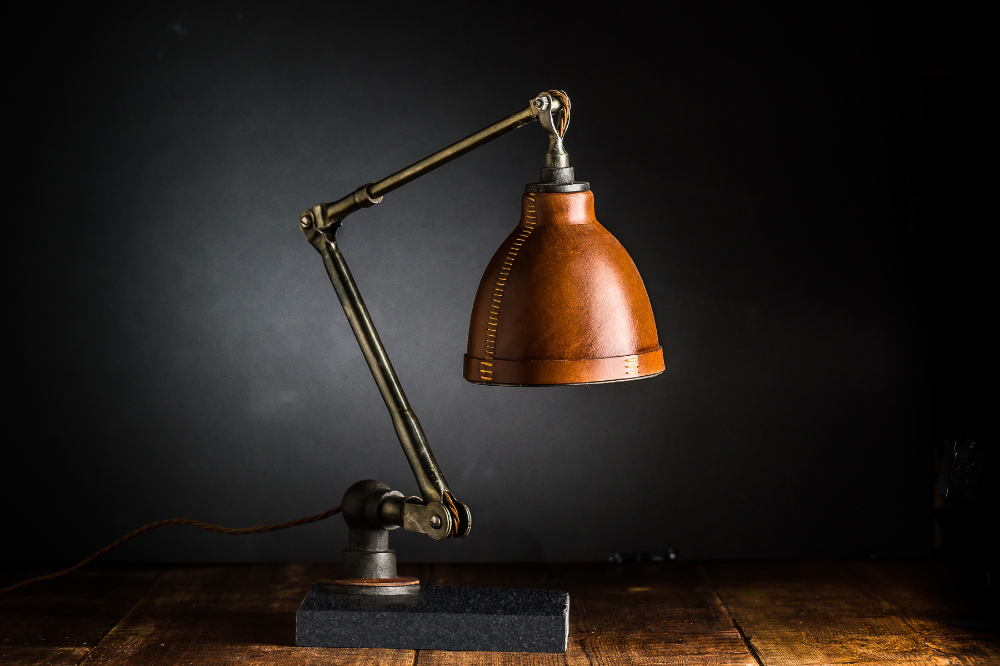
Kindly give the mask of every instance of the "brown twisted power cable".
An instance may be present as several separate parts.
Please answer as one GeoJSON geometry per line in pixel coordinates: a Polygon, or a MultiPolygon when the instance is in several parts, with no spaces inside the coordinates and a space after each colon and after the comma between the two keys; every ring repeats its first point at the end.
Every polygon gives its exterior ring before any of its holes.
{"type": "Polygon", "coordinates": [[[76,570],[132,539],[152,529],[170,525],[184,525],[228,535],[239,535],[259,533],[285,529],[323,520],[340,512],[342,507],[338,506],[318,514],[282,523],[244,528],[229,528],[187,519],[165,519],[147,524],[131,532],[72,566],[60,571],[25,580],[4,588],[0,588],[0,594],[6,593],[31,583],[56,578],[76,570]]]}
{"type": "Polygon", "coordinates": [[[460,516],[459,511],[450,492],[445,491],[443,495],[443,503],[449,511],[453,518],[452,529],[448,536],[449,538],[458,535],[460,528],[460,516]]]}
{"type": "Polygon", "coordinates": [[[559,125],[556,129],[560,139],[564,136],[569,123],[570,117],[571,105],[569,97],[564,91],[558,90],[551,90],[547,93],[556,99],[562,104],[562,113],[560,113],[559,125]]]}

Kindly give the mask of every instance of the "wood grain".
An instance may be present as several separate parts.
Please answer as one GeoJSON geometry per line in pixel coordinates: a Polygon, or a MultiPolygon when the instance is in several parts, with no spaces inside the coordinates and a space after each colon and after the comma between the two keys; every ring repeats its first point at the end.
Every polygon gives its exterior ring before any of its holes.
{"type": "MultiPolygon", "coordinates": [[[[143,596],[164,571],[162,567],[112,565],[93,567],[63,578],[36,583],[0,596],[0,663],[69,663],[78,664],[87,654],[143,596]]],[[[49,572],[59,567],[46,568],[8,568],[0,576],[0,587],[49,572]]]]}
{"type": "Polygon", "coordinates": [[[950,627],[940,612],[932,599],[924,599],[929,605],[922,613],[917,611],[918,604],[902,606],[892,601],[886,591],[895,592],[899,599],[914,598],[910,591],[919,580],[910,573],[894,585],[884,574],[899,569],[887,563],[877,563],[868,572],[881,582],[865,582],[863,566],[853,573],[850,566],[834,562],[806,563],[716,564],[707,567],[722,600],[758,654],[763,664],[935,664],[995,664],[1000,662],[1000,655],[989,637],[950,627]]]}
{"type": "MultiPolygon", "coordinates": [[[[1000,664],[1000,641],[997,636],[950,626],[951,618],[973,618],[964,602],[949,592],[946,575],[934,562],[760,562],[716,564],[464,564],[400,566],[400,574],[419,576],[426,584],[535,587],[569,590],[571,596],[570,639],[566,654],[542,654],[305,648],[294,647],[294,611],[316,578],[335,574],[332,565],[280,564],[194,566],[99,566],[0,596],[0,664],[306,664],[493,665],[754,664],[1000,664]]],[[[0,574],[0,584],[39,573],[21,570],[0,574]]]]}
{"type": "Polygon", "coordinates": [[[1,647],[0,652],[0,663],[22,666],[47,665],[78,664],[89,652],[91,648],[43,647],[1,647]]]}
{"type": "Polygon", "coordinates": [[[956,594],[945,568],[929,562],[911,562],[895,563],[892,567],[881,566],[882,562],[844,562],[843,567],[871,590],[873,594],[889,603],[912,630],[921,642],[936,654],[957,664],[1000,664],[1000,636],[970,629],[953,626],[951,620],[983,620],[983,614],[971,601],[956,594]]]}

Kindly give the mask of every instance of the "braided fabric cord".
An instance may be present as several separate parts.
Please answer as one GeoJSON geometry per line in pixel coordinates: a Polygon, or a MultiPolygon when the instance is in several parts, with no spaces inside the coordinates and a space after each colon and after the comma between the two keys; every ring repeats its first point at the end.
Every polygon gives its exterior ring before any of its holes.
{"type": "Polygon", "coordinates": [[[560,115],[559,124],[557,131],[560,138],[564,136],[569,123],[571,107],[570,99],[566,93],[560,90],[549,90],[548,94],[559,100],[563,107],[563,111],[560,115]]]}
{"type": "Polygon", "coordinates": [[[460,522],[460,514],[453,498],[450,492],[445,491],[443,497],[443,503],[449,511],[453,519],[452,530],[448,537],[453,537],[458,533],[460,522]]]}
{"type": "Polygon", "coordinates": [[[244,528],[229,528],[187,519],[165,519],[147,524],[131,532],[72,566],[60,571],[25,580],[4,588],[0,588],[0,594],[6,593],[31,583],[56,578],[72,572],[80,568],[130,540],[144,533],[157,528],[172,525],[182,525],[229,535],[239,535],[252,534],[280,530],[320,521],[330,517],[340,512],[342,507],[338,506],[316,515],[305,517],[282,523],[244,528]]]}

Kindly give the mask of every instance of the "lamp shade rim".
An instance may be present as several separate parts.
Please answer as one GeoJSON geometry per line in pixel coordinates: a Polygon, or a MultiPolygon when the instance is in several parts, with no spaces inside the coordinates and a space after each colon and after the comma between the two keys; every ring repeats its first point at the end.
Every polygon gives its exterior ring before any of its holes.
{"type": "Polygon", "coordinates": [[[465,354],[463,373],[466,380],[478,384],[532,386],[584,384],[633,380],[658,375],[664,371],[662,346],[653,350],[637,354],[593,359],[557,360],[526,360],[482,359],[465,354]]]}

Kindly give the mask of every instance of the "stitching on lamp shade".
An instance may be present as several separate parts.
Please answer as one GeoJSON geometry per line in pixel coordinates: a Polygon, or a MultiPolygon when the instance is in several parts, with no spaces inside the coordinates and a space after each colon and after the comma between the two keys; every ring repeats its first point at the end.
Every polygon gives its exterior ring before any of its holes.
{"type": "Polygon", "coordinates": [[[485,344],[484,360],[480,361],[480,377],[482,381],[492,381],[492,361],[495,356],[499,318],[504,290],[517,255],[534,229],[535,225],[535,200],[533,194],[528,194],[525,206],[525,220],[524,227],[512,243],[501,265],[494,288],[491,304],[487,313],[487,332],[485,344]]]}

